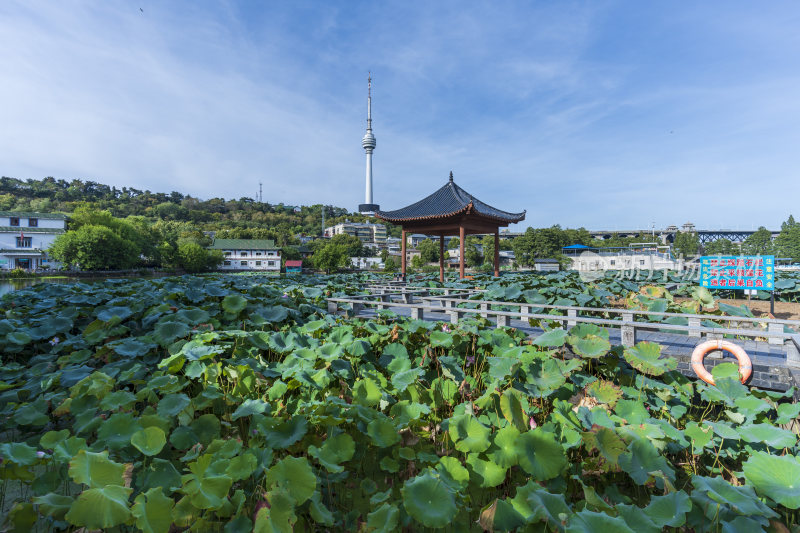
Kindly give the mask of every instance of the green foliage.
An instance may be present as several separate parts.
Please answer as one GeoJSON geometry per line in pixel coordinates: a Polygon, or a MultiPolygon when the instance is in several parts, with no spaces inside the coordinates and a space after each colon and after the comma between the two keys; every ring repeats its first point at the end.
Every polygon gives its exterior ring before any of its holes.
{"type": "Polygon", "coordinates": [[[178,262],[179,266],[188,272],[194,273],[209,270],[221,264],[223,260],[222,250],[209,250],[195,242],[188,242],[184,241],[179,243],[177,252],[178,262]]]}
{"type": "Polygon", "coordinates": [[[417,244],[417,249],[420,253],[420,256],[423,263],[428,263],[437,262],[439,259],[439,243],[428,239],[424,239],[417,244]]]}
{"type": "Polygon", "coordinates": [[[350,257],[347,246],[341,244],[337,244],[333,242],[329,242],[315,252],[311,258],[312,262],[317,269],[323,270],[327,273],[348,266],[350,257]]]}
{"type": "Polygon", "coordinates": [[[699,254],[700,242],[697,233],[693,232],[684,232],[678,231],[675,236],[673,244],[673,251],[676,256],[682,256],[687,259],[694,257],[699,254]]]}
{"type": "Polygon", "coordinates": [[[83,225],[76,230],[70,230],[56,238],[49,252],[53,259],[66,265],[86,270],[119,270],[133,268],[139,264],[140,250],[135,243],[127,240],[109,227],[97,225],[83,225]]]}
{"type": "MultiPolygon", "coordinates": [[[[326,314],[325,296],[354,294],[367,275],[310,277],[303,282],[260,275],[214,275],[37,286],[4,296],[6,315],[0,326],[1,459],[2,487],[22,486],[5,508],[8,529],[124,529],[163,532],[191,527],[207,531],[375,530],[440,528],[459,531],[660,531],[664,529],[754,531],[767,528],[771,520],[795,527],[800,473],[797,434],[778,426],[796,418],[799,408],[776,395],[747,389],[724,363],[715,367],[716,388],[686,380],[656,344],[642,343],[627,349],[610,345],[608,331],[594,325],[550,330],[530,343],[522,331],[497,327],[478,317],[447,325],[380,316],[370,321],[326,314]]],[[[502,280],[476,277],[492,294],[531,305],[584,295],[583,305],[607,297],[597,286],[572,291],[572,273],[502,280]]],[[[651,287],[639,295],[656,300],[665,295],[651,287]]]]}

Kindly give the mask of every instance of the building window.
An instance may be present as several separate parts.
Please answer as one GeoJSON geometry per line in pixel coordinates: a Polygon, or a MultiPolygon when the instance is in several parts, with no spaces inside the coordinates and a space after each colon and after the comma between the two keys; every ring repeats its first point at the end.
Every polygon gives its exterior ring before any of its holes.
{"type": "Polygon", "coordinates": [[[20,224],[20,219],[17,217],[10,217],[10,226],[19,226],[20,224]]]}
{"type": "Polygon", "coordinates": [[[610,260],[610,265],[615,265],[615,260],[610,260]]]}
{"type": "Polygon", "coordinates": [[[244,251],[243,250],[240,254],[241,257],[247,257],[248,255],[248,253],[244,251]]]}
{"type": "Polygon", "coordinates": [[[223,264],[225,266],[229,266],[231,265],[231,261],[224,261],[223,264]]]}
{"type": "Polygon", "coordinates": [[[261,266],[261,263],[263,262],[259,261],[255,261],[255,265],[257,266],[261,266]]]}
{"type": "Polygon", "coordinates": [[[262,252],[256,252],[255,255],[257,256],[261,256],[262,254],[262,252]]]}
{"type": "Polygon", "coordinates": [[[231,252],[230,251],[226,251],[225,253],[224,251],[224,255],[225,257],[229,257],[231,256],[231,252]]]}
{"type": "Polygon", "coordinates": [[[644,265],[645,264],[645,260],[640,260],[640,265],[644,265]]]}
{"type": "Polygon", "coordinates": [[[30,218],[29,217],[28,222],[29,227],[38,227],[38,219],[36,218],[30,218]]]}
{"type": "Polygon", "coordinates": [[[269,261],[268,264],[269,267],[273,267],[275,266],[275,262],[273,261],[269,261]]]}
{"type": "Polygon", "coordinates": [[[16,236],[16,247],[19,248],[30,248],[32,245],[32,238],[30,237],[22,237],[18,236],[17,238],[16,236]]]}
{"type": "Polygon", "coordinates": [[[247,266],[248,262],[246,261],[240,261],[240,265],[243,266],[247,266]]]}

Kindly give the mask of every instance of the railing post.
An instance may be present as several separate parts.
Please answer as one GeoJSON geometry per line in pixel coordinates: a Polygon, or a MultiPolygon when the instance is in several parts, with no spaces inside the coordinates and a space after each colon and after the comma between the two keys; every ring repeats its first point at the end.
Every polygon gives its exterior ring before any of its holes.
{"type": "Polygon", "coordinates": [[[328,301],[327,303],[328,313],[332,314],[336,314],[338,311],[338,303],[333,301],[328,301]]]}
{"type": "Polygon", "coordinates": [[[687,319],[689,328],[688,335],[690,337],[702,337],[702,333],[698,330],[701,326],[701,319],[696,317],[691,317],[687,319]]]}
{"type": "Polygon", "coordinates": [[[794,367],[800,367],[800,334],[794,334],[790,340],[786,343],[787,351],[787,366],[794,367]]]}
{"type": "Polygon", "coordinates": [[[422,307],[412,307],[411,310],[411,318],[417,320],[423,320],[424,318],[424,311],[422,307]]]}
{"type": "Polygon", "coordinates": [[[523,316],[523,315],[531,313],[530,312],[530,306],[520,306],[520,319],[523,320],[527,320],[529,319],[523,316]]]}
{"type": "MultiPolygon", "coordinates": [[[[577,316],[577,310],[573,309],[568,309],[567,312],[568,317],[572,318],[576,318],[577,316]]],[[[575,320],[567,320],[567,329],[569,329],[577,325],[577,321],[575,320]]]]}
{"type": "Polygon", "coordinates": [[[480,308],[483,312],[480,313],[480,316],[484,318],[488,318],[488,312],[486,312],[489,308],[489,304],[485,303],[480,303],[480,308]]]}
{"type": "Polygon", "coordinates": [[[364,304],[356,302],[352,304],[352,308],[353,316],[357,316],[364,308],[364,304]]]}
{"type": "Polygon", "coordinates": [[[457,324],[460,318],[461,312],[456,310],[452,310],[454,311],[449,311],[448,313],[450,317],[450,322],[453,324],[457,324]]]}
{"type": "MultiPolygon", "coordinates": [[[[773,333],[784,333],[784,328],[783,324],[777,323],[768,323],[768,332],[773,333]]],[[[773,345],[782,345],[785,341],[779,337],[768,337],[768,344],[773,345]]]]}
{"type": "Polygon", "coordinates": [[[496,315],[496,323],[497,327],[508,327],[509,325],[509,316],[507,315],[498,315],[500,314],[496,315]]]}
{"type": "MultiPolygon", "coordinates": [[[[622,325],[621,328],[621,341],[623,346],[628,347],[633,347],[636,342],[635,326],[631,325],[622,325]]],[[[622,316],[623,322],[633,322],[633,313],[623,313],[622,316]]]]}

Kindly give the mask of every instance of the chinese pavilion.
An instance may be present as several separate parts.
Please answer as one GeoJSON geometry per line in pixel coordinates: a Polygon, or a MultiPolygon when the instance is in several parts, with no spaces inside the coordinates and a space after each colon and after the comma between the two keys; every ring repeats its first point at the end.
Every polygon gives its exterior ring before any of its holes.
{"type": "Polygon", "coordinates": [[[465,274],[465,236],[472,234],[494,234],[495,239],[494,254],[494,275],[499,277],[499,228],[525,220],[525,210],[521,213],[511,213],[497,209],[477,199],[456,184],[451,171],[448,183],[429,196],[413,204],[394,211],[377,211],[376,216],[385,221],[402,227],[401,254],[401,269],[404,280],[406,273],[406,237],[408,232],[439,236],[440,250],[439,256],[440,266],[440,280],[444,282],[444,236],[459,236],[459,272],[462,279],[465,274]]]}

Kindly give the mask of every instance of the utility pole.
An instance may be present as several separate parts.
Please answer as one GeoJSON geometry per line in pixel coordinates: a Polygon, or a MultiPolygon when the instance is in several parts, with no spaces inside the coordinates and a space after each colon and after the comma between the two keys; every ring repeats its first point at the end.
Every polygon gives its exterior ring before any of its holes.
{"type": "Polygon", "coordinates": [[[259,200],[258,198],[259,203],[263,203],[263,195],[262,182],[259,182],[259,200]]]}
{"type": "Polygon", "coordinates": [[[324,204],[322,207],[322,234],[323,238],[325,234],[325,213],[326,207],[324,204]]]}

